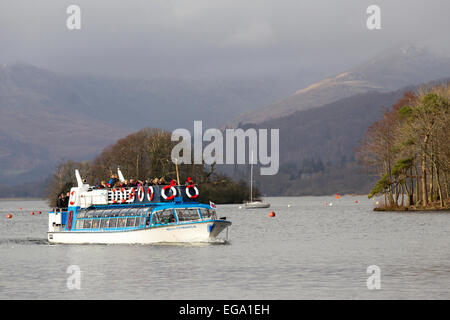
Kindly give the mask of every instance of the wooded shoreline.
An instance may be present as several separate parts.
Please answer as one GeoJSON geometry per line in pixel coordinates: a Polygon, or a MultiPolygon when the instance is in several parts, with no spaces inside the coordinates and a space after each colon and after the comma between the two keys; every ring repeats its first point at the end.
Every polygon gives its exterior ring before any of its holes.
{"type": "Polygon", "coordinates": [[[384,196],[384,203],[376,211],[415,211],[448,210],[450,206],[450,149],[448,145],[450,138],[450,81],[443,84],[421,88],[415,92],[405,92],[404,96],[390,109],[385,110],[382,118],[374,123],[368,130],[363,141],[356,151],[359,161],[380,178],[370,193],[369,198],[376,196],[384,196]]]}
{"type": "Polygon", "coordinates": [[[450,206],[442,207],[441,208],[439,204],[427,207],[413,206],[409,207],[405,206],[390,207],[382,205],[374,208],[373,211],[392,212],[397,211],[401,211],[422,212],[431,212],[440,211],[449,212],[450,214],[450,206]]]}

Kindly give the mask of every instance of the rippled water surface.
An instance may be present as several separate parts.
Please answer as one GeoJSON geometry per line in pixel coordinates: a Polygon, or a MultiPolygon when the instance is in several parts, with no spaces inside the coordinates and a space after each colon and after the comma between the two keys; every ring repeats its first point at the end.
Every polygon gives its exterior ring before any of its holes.
{"type": "Polygon", "coordinates": [[[374,201],[358,196],[345,196],[338,200],[331,197],[299,197],[267,198],[272,205],[271,209],[243,210],[237,205],[218,205],[218,215],[227,217],[233,224],[229,232],[229,242],[225,244],[175,245],[49,245],[46,239],[48,209],[44,201],[0,201],[0,299],[450,299],[450,212],[403,213],[372,212],[374,201]],[[381,271],[381,289],[369,290],[366,283],[369,276],[367,267],[377,265],[381,271]],[[69,289],[66,282],[71,275],[66,271],[73,264],[81,269],[81,289],[69,289]],[[269,211],[274,211],[277,217],[269,218],[269,211]],[[31,211],[42,211],[42,214],[29,215],[31,211]],[[13,214],[13,219],[6,219],[6,214],[13,214]]]}

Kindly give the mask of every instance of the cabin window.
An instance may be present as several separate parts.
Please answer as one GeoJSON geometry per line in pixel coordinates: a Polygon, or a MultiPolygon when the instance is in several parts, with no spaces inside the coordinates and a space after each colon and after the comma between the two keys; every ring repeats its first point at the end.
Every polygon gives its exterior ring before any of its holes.
{"type": "Polygon", "coordinates": [[[80,211],[77,213],[77,217],[79,218],[83,218],[85,215],[85,211],[80,211]]]}
{"type": "Polygon", "coordinates": [[[108,228],[109,226],[109,219],[105,218],[101,219],[100,229],[101,228],[108,228]]]}
{"type": "Polygon", "coordinates": [[[100,223],[100,219],[93,219],[92,222],[92,228],[99,228],[100,223]]]}
{"type": "Polygon", "coordinates": [[[164,224],[176,222],[174,212],[173,214],[173,210],[169,209],[161,211],[159,211],[153,213],[152,224],[164,224]]]}
{"type": "Polygon", "coordinates": [[[108,210],[104,210],[102,214],[102,217],[109,217],[111,212],[108,210]]]}
{"type": "Polygon", "coordinates": [[[116,228],[117,226],[117,218],[113,218],[109,219],[109,228],[116,228]]]}
{"type": "Polygon", "coordinates": [[[101,217],[102,215],[102,211],[100,210],[95,210],[94,213],[94,217],[101,217]]]}
{"type": "Polygon", "coordinates": [[[153,212],[152,219],[152,224],[158,224],[159,222],[159,220],[156,211],[154,214],[153,212]]]}
{"type": "Polygon", "coordinates": [[[134,227],[135,223],[135,218],[133,217],[129,217],[128,219],[127,217],[126,226],[127,227],[134,227]]]}
{"type": "Polygon", "coordinates": [[[119,228],[121,228],[125,227],[126,223],[126,218],[120,218],[118,219],[118,223],[117,227],[119,228]]]}
{"type": "Polygon", "coordinates": [[[214,213],[213,210],[208,209],[204,208],[201,208],[200,211],[201,215],[203,219],[210,219],[214,217],[214,213]]]}
{"type": "Polygon", "coordinates": [[[81,220],[77,220],[76,225],[76,227],[74,228],[78,229],[82,229],[83,227],[83,222],[85,221],[81,220]]]}
{"type": "Polygon", "coordinates": [[[176,209],[176,211],[178,218],[179,221],[186,221],[199,220],[200,218],[197,209],[176,209]]]}
{"type": "Polygon", "coordinates": [[[138,227],[141,225],[141,219],[143,218],[139,217],[136,217],[135,220],[135,226],[138,227]]]}
{"type": "Polygon", "coordinates": [[[90,219],[88,220],[84,220],[83,229],[87,229],[91,228],[91,224],[92,220],[90,219]]]}
{"type": "Polygon", "coordinates": [[[120,216],[125,216],[129,215],[129,209],[122,209],[120,212],[120,216]]]}

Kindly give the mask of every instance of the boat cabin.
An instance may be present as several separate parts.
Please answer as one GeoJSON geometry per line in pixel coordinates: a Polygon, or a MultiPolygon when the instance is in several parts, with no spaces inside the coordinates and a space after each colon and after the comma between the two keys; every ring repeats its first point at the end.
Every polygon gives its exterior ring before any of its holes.
{"type": "MultiPolygon", "coordinates": [[[[125,206],[118,208],[104,208],[82,209],[77,212],[73,217],[74,228],[71,229],[82,231],[91,231],[108,230],[112,231],[163,226],[174,224],[180,224],[193,223],[200,221],[215,219],[215,212],[206,205],[199,204],[194,206],[178,205],[130,208],[125,206]]],[[[68,229],[69,225],[66,224],[64,229],[68,229]]]]}

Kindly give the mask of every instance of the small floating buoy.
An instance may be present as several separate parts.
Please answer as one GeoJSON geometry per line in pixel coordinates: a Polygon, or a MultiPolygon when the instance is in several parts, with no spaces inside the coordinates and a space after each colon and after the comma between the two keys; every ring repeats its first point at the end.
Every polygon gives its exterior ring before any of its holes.
{"type": "Polygon", "coordinates": [[[275,213],[273,211],[269,213],[269,217],[275,217],[275,213]]]}
{"type": "Polygon", "coordinates": [[[19,210],[22,210],[22,208],[19,208],[19,210]]]}
{"type": "Polygon", "coordinates": [[[333,203],[329,203],[329,206],[333,206],[333,203]]]}
{"type": "Polygon", "coordinates": [[[355,199],[355,203],[358,203],[357,199],[356,201],[355,199]]]}
{"type": "Polygon", "coordinates": [[[34,212],[30,212],[30,215],[34,215],[34,212]]]}
{"type": "Polygon", "coordinates": [[[11,219],[12,217],[12,215],[11,214],[7,214],[6,217],[7,219],[11,219]]]}
{"type": "Polygon", "coordinates": [[[242,206],[237,207],[240,209],[242,209],[242,206]]]}
{"type": "Polygon", "coordinates": [[[336,195],[336,199],[340,199],[340,196],[338,192],[336,195]]]}
{"type": "Polygon", "coordinates": [[[41,211],[36,212],[39,214],[41,214],[41,211]]]}
{"type": "Polygon", "coordinates": [[[290,204],[286,207],[290,208],[292,206],[290,204]]]}

